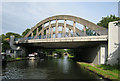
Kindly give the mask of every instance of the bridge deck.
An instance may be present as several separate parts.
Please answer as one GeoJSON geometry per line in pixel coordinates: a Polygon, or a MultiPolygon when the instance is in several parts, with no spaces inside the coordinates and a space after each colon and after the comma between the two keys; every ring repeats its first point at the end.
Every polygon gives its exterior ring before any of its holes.
{"type": "Polygon", "coordinates": [[[102,35],[104,36],[90,36],[76,37],[62,38],[57,38],[43,39],[35,39],[24,41],[25,42],[20,42],[18,43],[18,41],[15,42],[15,44],[24,44],[22,45],[29,46],[33,46],[47,48],[75,48],[81,46],[89,46],[98,44],[102,42],[107,42],[108,38],[108,36],[106,35],[102,35]]]}

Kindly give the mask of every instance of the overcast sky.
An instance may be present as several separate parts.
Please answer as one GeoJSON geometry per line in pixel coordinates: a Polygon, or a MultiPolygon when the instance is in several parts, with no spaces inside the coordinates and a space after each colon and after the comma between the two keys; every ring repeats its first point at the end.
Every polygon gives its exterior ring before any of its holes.
{"type": "Polygon", "coordinates": [[[118,3],[116,2],[62,2],[44,2],[45,3],[41,2],[6,2],[2,4],[2,33],[11,32],[13,32],[21,34],[26,28],[30,28],[32,27],[42,20],[48,17],[56,15],[70,15],[77,16],[90,21],[96,24],[97,23],[104,17],[111,14],[116,14],[114,15],[118,16],[118,3]]]}

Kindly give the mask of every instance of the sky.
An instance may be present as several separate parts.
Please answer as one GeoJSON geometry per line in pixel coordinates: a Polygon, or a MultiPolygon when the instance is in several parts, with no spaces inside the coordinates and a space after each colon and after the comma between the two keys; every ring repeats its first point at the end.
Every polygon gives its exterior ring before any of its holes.
{"type": "Polygon", "coordinates": [[[118,16],[118,2],[3,2],[2,5],[2,11],[1,10],[0,12],[2,12],[2,32],[4,34],[8,32],[12,32],[22,34],[22,33],[25,29],[30,28],[34,26],[39,22],[42,20],[46,19],[45,18],[57,15],[71,15],[79,17],[90,21],[96,24],[103,18],[101,17],[105,17],[111,14],[118,16]]]}

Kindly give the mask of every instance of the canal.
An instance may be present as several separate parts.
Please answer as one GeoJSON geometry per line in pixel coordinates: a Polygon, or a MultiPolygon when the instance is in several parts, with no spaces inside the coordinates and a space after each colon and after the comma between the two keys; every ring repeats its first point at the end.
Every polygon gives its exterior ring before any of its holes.
{"type": "MultiPolygon", "coordinates": [[[[11,62],[7,63],[6,66],[3,67],[2,71],[3,75],[2,79],[98,79],[102,78],[93,73],[83,68],[78,64],[72,60],[67,58],[67,56],[65,56],[61,58],[50,57],[44,58],[46,59],[30,60],[26,60],[11,62]]],[[[107,80],[103,80],[101,81],[105,81],[107,80]]]]}

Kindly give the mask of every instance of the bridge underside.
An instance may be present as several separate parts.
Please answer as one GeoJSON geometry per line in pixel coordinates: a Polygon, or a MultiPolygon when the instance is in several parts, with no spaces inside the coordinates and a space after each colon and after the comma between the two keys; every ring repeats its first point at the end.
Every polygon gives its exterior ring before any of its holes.
{"type": "Polygon", "coordinates": [[[74,53],[76,60],[83,62],[86,62],[98,64],[102,64],[106,63],[107,53],[108,52],[107,47],[108,44],[107,43],[109,42],[105,41],[101,41],[97,42],[72,42],[74,43],[68,42],[52,43],[45,42],[43,43],[32,43],[28,44],[30,43],[21,44],[21,46],[25,47],[27,52],[25,53],[28,54],[34,52],[35,52],[40,49],[74,49],[74,53]]]}
{"type": "Polygon", "coordinates": [[[87,36],[83,37],[76,37],[62,38],[46,39],[36,39],[23,41],[22,43],[20,42],[16,42],[16,45],[18,45],[25,48],[26,52],[26,54],[33,53],[33,52],[37,52],[37,50],[44,49],[74,49],[75,51],[74,53],[77,60],[85,62],[88,62],[98,64],[104,64],[106,60],[107,52],[107,44],[108,46],[107,36],[87,36]]]}
{"type": "Polygon", "coordinates": [[[99,41],[93,42],[94,41],[90,42],[51,42],[47,43],[49,42],[39,43],[24,43],[19,45],[21,45],[28,48],[34,48],[38,49],[40,48],[43,49],[41,48],[50,49],[73,49],[78,48],[91,47],[97,46],[101,44],[102,43],[103,44],[108,42],[104,41],[101,41],[97,42],[99,41]]]}

